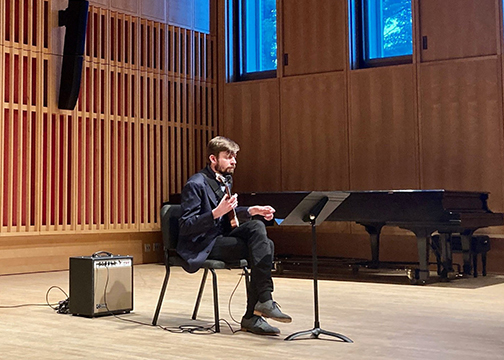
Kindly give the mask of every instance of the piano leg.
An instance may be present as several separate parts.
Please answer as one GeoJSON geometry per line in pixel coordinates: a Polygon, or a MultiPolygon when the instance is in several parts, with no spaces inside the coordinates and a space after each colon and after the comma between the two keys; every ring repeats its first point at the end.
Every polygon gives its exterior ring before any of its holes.
{"type": "Polygon", "coordinates": [[[371,254],[372,260],[371,267],[376,268],[380,267],[379,266],[379,246],[381,229],[383,225],[381,224],[375,224],[371,225],[364,225],[366,230],[370,236],[371,254]]]}
{"type": "Polygon", "coordinates": [[[472,257],[471,248],[471,244],[472,236],[474,231],[470,230],[467,230],[460,234],[461,236],[461,243],[463,259],[463,274],[466,275],[471,275],[472,270],[471,261],[471,255],[472,257]]]}
{"type": "Polygon", "coordinates": [[[413,284],[425,284],[429,277],[429,259],[430,241],[430,237],[432,232],[425,229],[415,229],[415,233],[417,240],[418,253],[419,267],[417,271],[415,271],[415,279],[411,279],[413,284]]]}
{"type": "Polygon", "coordinates": [[[441,256],[442,270],[440,275],[442,279],[447,279],[449,273],[454,271],[453,267],[452,258],[451,245],[450,241],[451,233],[440,233],[439,236],[441,251],[441,256]]]}

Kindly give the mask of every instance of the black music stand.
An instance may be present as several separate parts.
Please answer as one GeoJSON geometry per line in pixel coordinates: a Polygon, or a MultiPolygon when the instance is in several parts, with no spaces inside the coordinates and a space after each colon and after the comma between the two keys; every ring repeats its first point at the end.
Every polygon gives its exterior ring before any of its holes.
{"type": "Polygon", "coordinates": [[[316,224],[323,222],[342,201],[342,198],[329,198],[327,194],[321,193],[313,192],[303,200],[285,220],[289,220],[284,225],[300,225],[310,221],[312,232],[312,251],[313,273],[314,307],[314,327],[313,329],[296,332],[286,337],[284,340],[289,341],[304,335],[309,335],[313,338],[317,338],[321,335],[326,335],[338,338],[345,342],[354,343],[351,339],[341,334],[325,330],[320,327],[318,301],[318,267],[317,252],[316,229],[316,224]],[[305,211],[307,206],[309,206],[309,212],[305,211]],[[327,203],[331,204],[326,207],[327,203]]]}

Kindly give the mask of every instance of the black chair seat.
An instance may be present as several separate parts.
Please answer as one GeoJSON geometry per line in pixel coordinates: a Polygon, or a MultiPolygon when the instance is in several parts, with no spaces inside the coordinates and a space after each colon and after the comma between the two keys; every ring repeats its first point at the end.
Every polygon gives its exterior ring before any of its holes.
{"type": "MultiPolygon", "coordinates": [[[[183,267],[186,261],[180,257],[176,252],[178,237],[178,220],[182,214],[182,210],[180,205],[172,204],[164,204],[161,210],[162,229],[165,260],[165,265],[166,271],[161,291],[152,324],[156,326],[159,315],[166,290],[170,274],[170,267],[175,266],[183,267]]],[[[217,276],[214,270],[223,269],[236,269],[240,268],[244,271],[246,286],[248,290],[249,279],[248,264],[246,259],[242,259],[231,262],[225,262],[220,260],[208,259],[200,266],[204,270],[193,314],[192,319],[196,319],[206,280],[208,271],[212,272],[213,284],[214,312],[215,322],[215,331],[220,333],[219,318],[217,276]]]]}

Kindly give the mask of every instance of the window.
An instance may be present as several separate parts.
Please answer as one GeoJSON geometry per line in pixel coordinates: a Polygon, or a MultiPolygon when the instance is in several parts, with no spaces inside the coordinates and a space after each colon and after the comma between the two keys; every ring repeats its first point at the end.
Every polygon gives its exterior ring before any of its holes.
{"type": "Polygon", "coordinates": [[[277,59],[276,7],[276,0],[229,0],[228,5],[228,66],[229,74],[228,78],[232,81],[246,80],[272,77],[276,77],[277,59]]]}
{"type": "Polygon", "coordinates": [[[355,67],[367,67],[405,63],[411,62],[412,58],[412,23],[411,0],[355,0],[354,14],[350,14],[354,24],[354,62],[355,67]]]}

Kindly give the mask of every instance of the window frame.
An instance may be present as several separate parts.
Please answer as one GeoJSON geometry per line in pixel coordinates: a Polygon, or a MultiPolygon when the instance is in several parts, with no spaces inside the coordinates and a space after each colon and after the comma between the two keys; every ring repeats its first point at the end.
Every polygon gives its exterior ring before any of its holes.
{"type": "MultiPolygon", "coordinates": [[[[227,23],[226,27],[227,35],[227,44],[226,48],[227,54],[227,82],[233,82],[277,78],[277,69],[252,72],[246,72],[246,48],[245,44],[246,40],[246,30],[245,19],[246,17],[245,0],[227,0],[227,23]]],[[[277,44],[277,60],[278,58],[278,42],[277,44]]]]}
{"type": "MultiPolygon", "coordinates": [[[[367,4],[369,0],[352,0],[353,5],[349,7],[349,21],[352,28],[350,41],[351,47],[351,56],[350,60],[352,69],[358,69],[407,64],[411,64],[413,61],[413,54],[378,58],[371,59],[367,58],[366,50],[369,49],[369,38],[365,35],[368,33],[369,23],[367,16],[367,4]]],[[[414,36],[412,32],[412,41],[414,36]]]]}

